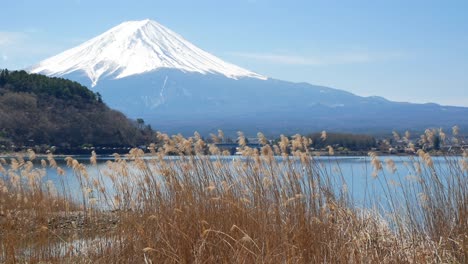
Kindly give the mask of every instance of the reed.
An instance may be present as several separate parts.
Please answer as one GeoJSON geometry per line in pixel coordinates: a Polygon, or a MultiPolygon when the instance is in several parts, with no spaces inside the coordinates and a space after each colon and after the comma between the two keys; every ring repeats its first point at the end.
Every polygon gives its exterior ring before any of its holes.
{"type": "MultiPolygon", "coordinates": [[[[462,157],[445,157],[448,165],[443,168],[426,152],[420,151],[405,167],[405,172],[397,170],[394,160],[385,159],[386,171],[376,153],[369,153],[374,180],[379,182],[387,205],[383,208],[375,196],[369,191],[365,208],[357,206],[347,188],[347,184],[338,163],[336,170],[327,170],[319,159],[309,151],[310,140],[299,135],[290,138],[282,136],[277,146],[271,145],[261,132],[258,136],[262,146],[260,150],[249,148],[242,133],[238,134],[242,155],[233,159],[213,144],[206,143],[198,133],[188,138],[157,133],[158,144],[151,144],[148,154],[139,149],[132,149],[124,158],[117,154],[103,166],[97,165],[96,154],[92,153],[89,166],[69,157],[65,161],[74,173],[66,176],[51,154],[41,160],[30,150],[25,157],[18,155],[8,160],[0,160],[0,262],[11,263],[302,263],[466,263],[468,259],[468,176],[467,153],[462,157]],[[55,185],[47,180],[46,166],[57,170],[60,178],[55,185]],[[76,195],[70,184],[72,179],[78,183],[80,196],[76,195]]],[[[433,140],[435,131],[425,131],[424,140],[433,140]]],[[[224,134],[220,130],[218,134],[210,136],[217,142],[223,140],[224,134]]],[[[410,145],[409,133],[404,138],[410,145]]],[[[329,147],[329,154],[333,156],[333,148],[329,147]]],[[[321,138],[327,138],[324,130],[321,138]]]]}

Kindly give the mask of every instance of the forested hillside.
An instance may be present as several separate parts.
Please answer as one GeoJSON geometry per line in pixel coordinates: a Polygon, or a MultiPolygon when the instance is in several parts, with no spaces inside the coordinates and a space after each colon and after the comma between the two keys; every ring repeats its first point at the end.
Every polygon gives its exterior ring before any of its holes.
{"type": "Polygon", "coordinates": [[[134,146],[149,141],[152,133],[151,128],[127,119],[125,115],[108,107],[104,104],[100,95],[93,92],[76,82],[60,78],[52,78],[37,74],[29,74],[24,71],[16,71],[0,70],[0,146],[7,148],[12,145],[21,146],[42,145],[40,144],[52,145],[64,148],[86,145],[103,146],[134,146]]]}

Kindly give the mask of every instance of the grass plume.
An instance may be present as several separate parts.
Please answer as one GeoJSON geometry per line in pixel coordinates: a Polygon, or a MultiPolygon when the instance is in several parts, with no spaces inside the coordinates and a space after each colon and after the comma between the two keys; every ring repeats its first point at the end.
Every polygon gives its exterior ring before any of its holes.
{"type": "MultiPolygon", "coordinates": [[[[376,153],[369,153],[376,180],[380,183],[389,206],[385,212],[380,209],[377,200],[364,209],[355,205],[339,168],[330,171],[323,168],[322,160],[309,153],[310,140],[299,135],[289,138],[283,135],[277,145],[273,145],[259,132],[260,150],[249,148],[243,133],[239,132],[239,144],[243,155],[234,159],[212,144],[207,144],[197,132],[190,138],[157,133],[158,143],[151,145],[147,154],[140,149],[132,149],[124,158],[117,154],[102,167],[97,162],[96,153],[92,153],[89,166],[69,156],[65,161],[72,174],[68,176],[51,154],[39,162],[43,166],[32,166],[37,156],[28,150],[28,159],[20,155],[0,162],[0,262],[101,263],[353,263],[466,263],[468,259],[468,179],[467,157],[445,157],[448,165],[442,172],[429,154],[421,150],[404,169],[412,174],[405,177],[396,177],[399,173],[392,158],[385,160],[389,175],[383,169],[382,163],[376,153]],[[55,187],[46,181],[47,168],[53,168],[60,172],[59,185],[55,187]],[[79,196],[74,196],[70,188],[71,179],[75,179],[79,186],[79,196]],[[401,189],[402,196],[396,195],[395,186],[401,189]]],[[[213,139],[222,143],[224,136],[221,130],[213,139]]],[[[434,131],[425,131],[424,140],[431,140],[434,131]]],[[[333,155],[333,148],[329,147],[329,155],[333,155]]],[[[409,132],[404,137],[409,143],[409,132]]]]}

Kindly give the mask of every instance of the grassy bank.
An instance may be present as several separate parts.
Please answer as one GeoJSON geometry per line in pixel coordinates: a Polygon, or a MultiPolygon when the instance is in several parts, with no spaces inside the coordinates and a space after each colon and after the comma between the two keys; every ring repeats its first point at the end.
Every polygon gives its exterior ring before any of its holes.
{"type": "MultiPolygon", "coordinates": [[[[63,175],[59,183],[54,185],[47,181],[44,168],[34,168],[33,162],[57,169],[59,174],[64,174],[52,155],[39,161],[31,150],[27,158],[19,156],[9,160],[0,160],[0,263],[35,263],[40,262],[65,263],[326,263],[466,263],[468,258],[468,169],[466,152],[462,158],[446,157],[448,166],[441,172],[429,154],[422,152],[404,167],[410,175],[397,177],[393,160],[382,160],[373,153],[369,153],[374,179],[381,186],[386,205],[384,211],[378,198],[369,191],[366,208],[357,207],[354,202],[339,167],[332,171],[324,169],[320,161],[309,152],[310,140],[298,135],[290,139],[282,137],[278,144],[271,147],[260,133],[259,140],[264,146],[259,150],[246,148],[243,134],[238,135],[243,157],[233,162],[225,162],[222,152],[213,145],[206,144],[198,134],[190,138],[158,134],[160,145],[150,147],[151,159],[146,158],[142,150],[134,149],[124,157],[118,155],[96,174],[89,173],[90,168],[71,158],[66,158],[67,166],[73,168],[73,175],[63,175]],[[78,179],[82,191],[79,197],[71,195],[69,177],[78,179]],[[178,159],[166,159],[167,154],[178,154],[178,159]]],[[[96,157],[93,152],[91,167],[96,166],[96,157]]]]}

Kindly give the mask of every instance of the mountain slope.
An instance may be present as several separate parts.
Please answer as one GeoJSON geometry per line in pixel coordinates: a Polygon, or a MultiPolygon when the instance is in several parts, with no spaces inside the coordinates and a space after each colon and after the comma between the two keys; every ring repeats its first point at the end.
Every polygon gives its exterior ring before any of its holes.
{"type": "Polygon", "coordinates": [[[432,104],[416,104],[392,102],[380,97],[361,97],[345,91],[303,83],[294,83],[267,78],[223,61],[196,47],[175,33],[153,21],[145,20],[126,22],[76,47],[44,61],[31,68],[31,72],[38,72],[68,78],[93,87],[93,91],[98,91],[110,106],[123,112],[133,118],[142,118],[156,129],[171,133],[191,133],[196,130],[202,133],[214,132],[220,128],[231,134],[240,129],[248,133],[255,133],[259,130],[271,135],[277,135],[281,133],[305,133],[322,129],[351,132],[386,132],[396,129],[424,129],[428,127],[450,127],[456,124],[468,128],[468,108],[443,106],[432,104]]]}
{"type": "MultiPolygon", "coordinates": [[[[273,79],[263,80],[248,78],[235,80],[216,75],[204,75],[196,73],[188,73],[170,69],[165,69],[119,79],[104,79],[93,89],[103,95],[104,101],[134,118],[142,118],[156,129],[171,133],[191,134],[194,130],[204,134],[216,132],[220,127],[227,134],[233,135],[240,130],[254,136],[259,130],[269,135],[290,134],[326,130],[348,132],[371,133],[391,132],[392,130],[421,129],[432,127],[440,127],[449,128],[456,124],[468,129],[468,108],[443,106],[435,104],[417,104],[393,102],[379,97],[362,97],[340,90],[303,83],[294,83],[273,79]]],[[[67,77],[86,83],[86,80],[76,76],[68,75],[67,77]]]]}

